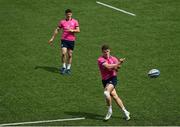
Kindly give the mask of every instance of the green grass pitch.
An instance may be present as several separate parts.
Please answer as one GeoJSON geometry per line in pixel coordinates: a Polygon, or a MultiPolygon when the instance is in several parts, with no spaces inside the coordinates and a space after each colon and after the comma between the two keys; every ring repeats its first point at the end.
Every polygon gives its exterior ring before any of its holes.
{"type": "Polygon", "coordinates": [[[102,0],[100,1],[136,14],[138,16],[135,17],[98,5],[95,0],[0,0],[0,124],[27,121],[36,121],[66,118],[81,117],[86,117],[86,120],[35,124],[30,125],[49,125],[47,126],[80,125],[128,126],[135,125],[180,125],[180,51],[180,9],[179,7],[180,1],[176,0],[102,0]],[[119,83],[117,87],[117,91],[127,108],[131,113],[131,120],[127,122],[122,118],[123,114],[113,102],[113,117],[107,122],[102,121],[107,109],[106,108],[101,81],[97,65],[97,58],[101,53],[100,48],[103,43],[109,44],[112,49],[112,54],[121,57],[125,57],[127,61],[124,64],[118,75],[119,83]],[[60,35],[54,41],[54,49],[47,44],[59,20],[64,18],[64,10],[68,8],[72,9],[74,18],[78,19],[80,24],[81,33],[77,35],[76,45],[73,57],[72,76],[63,76],[59,74],[60,62],[60,54],[59,45],[60,35]],[[153,79],[147,78],[147,72],[154,67],[161,71],[160,77],[153,79]]]}

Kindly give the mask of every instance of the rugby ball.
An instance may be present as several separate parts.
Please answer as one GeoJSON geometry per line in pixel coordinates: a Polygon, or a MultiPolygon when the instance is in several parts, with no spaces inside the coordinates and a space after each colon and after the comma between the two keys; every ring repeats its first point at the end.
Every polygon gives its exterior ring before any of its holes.
{"type": "Polygon", "coordinates": [[[160,71],[157,69],[152,69],[148,72],[148,76],[152,78],[155,78],[159,76],[160,75],[160,71]]]}

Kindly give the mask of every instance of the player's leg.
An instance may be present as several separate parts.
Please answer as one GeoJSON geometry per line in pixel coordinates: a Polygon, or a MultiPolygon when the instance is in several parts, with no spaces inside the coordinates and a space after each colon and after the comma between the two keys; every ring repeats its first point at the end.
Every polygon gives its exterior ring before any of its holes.
{"type": "Polygon", "coordinates": [[[68,58],[67,71],[66,69],[67,74],[70,74],[71,73],[70,70],[72,62],[72,60],[73,50],[69,49],[67,50],[68,58]]]}
{"type": "Polygon", "coordinates": [[[118,106],[122,109],[126,117],[126,120],[129,120],[130,118],[130,114],[126,109],[122,101],[118,95],[117,94],[115,89],[113,89],[111,93],[111,95],[115,101],[118,106]]]}
{"type": "Polygon", "coordinates": [[[111,95],[119,107],[123,109],[124,107],[123,103],[119,96],[117,94],[115,89],[113,89],[113,92],[112,90],[111,95]]]}
{"type": "Polygon", "coordinates": [[[68,41],[67,45],[68,51],[67,49],[68,59],[67,63],[68,61],[66,73],[69,74],[71,74],[71,70],[70,70],[72,62],[73,48],[74,50],[75,42],[73,41],[68,41]]]}
{"type": "Polygon", "coordinates": [[[111,106],[112,104],[112,102],[110,94],[113,90],[114,88],[115,87],[111,84],[107,84],[104,90],[104,94],[106,98],[107,102],[107,106],[111,106]]]}
{"type": "Polygon", "coordinates": [[[113,91],[114,87],[112,84],[107,84],[104,90],[104,95],[105,95],[108,108],[108,111],[106,117],[103,119],[106,120],[110,119],[110,118],[112,114],[112,99],[110,93],[113,91]]]}
{"type": "Polygon", "coordinates": [[[67,48],[66,47],[62,47],[61,50],[61,56],[62,54],[61,58],[63,67],[61,69],[61,74],[64,74],[66,70],[66,62],[67,48]]]}

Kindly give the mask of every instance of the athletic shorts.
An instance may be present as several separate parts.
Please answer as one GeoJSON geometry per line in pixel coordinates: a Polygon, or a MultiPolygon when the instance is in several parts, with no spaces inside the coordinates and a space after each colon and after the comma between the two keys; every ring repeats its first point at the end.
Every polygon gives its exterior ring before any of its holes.
{"type": "Polygon", "coordinates": [[[65,48],[73,50],[74,48],[75,41],[74,43],[74,41],[62,40],[61,41],[61,48],[65,48]]]}
{"type": "Polygon", "coordinates": [[[117,84],[117,76],[114,76],[106,80],[102,80],[102,83],[104,87],[105,88],[107,84],[112,84],[114,87],[114,89],[117,84]]]}

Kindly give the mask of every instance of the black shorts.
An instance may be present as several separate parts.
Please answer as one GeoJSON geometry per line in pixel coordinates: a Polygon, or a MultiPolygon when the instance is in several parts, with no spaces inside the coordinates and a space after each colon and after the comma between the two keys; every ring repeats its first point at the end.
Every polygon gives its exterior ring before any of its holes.
{"type": "Polygon", "coordinates": [[[106,80],[102,80],[102,83],[104,87],[105,88],[107,84],[112,84],[114,87],[114,89],[117,84],[117,76],[114,76],[106,80]]]}
{"type": "Polygon", "coordinates": [[[73,50],[74,49],[75,41],[61,40],[61,48],[65,48],[73,50]]]}

